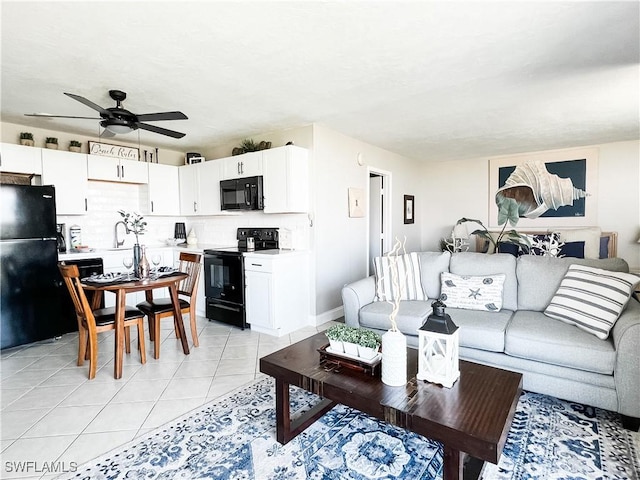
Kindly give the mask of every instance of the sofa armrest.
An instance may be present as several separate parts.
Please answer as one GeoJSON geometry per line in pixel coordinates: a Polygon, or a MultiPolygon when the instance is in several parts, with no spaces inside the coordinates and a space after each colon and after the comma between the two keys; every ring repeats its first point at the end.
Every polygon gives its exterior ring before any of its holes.
{"type": "Polygon", "coordinates": [[[616,322],[611,332],[616,351],[616,361],[614,369],[614,377],[618,399],[618,412],[632,417],[640,418],[640,382],[638,382],[638,372],[640,372],[640,303],[632,298],[620,317],[616,322]]]}
{"type": "Polygon", "coordinates": [[[362,307],[374,301],[375,295],[375,276],[368,277],[346,285],[342,288],[342,295],[345,319],[345,323],[350,326],[359,327],[359,312],[362,307]]]}

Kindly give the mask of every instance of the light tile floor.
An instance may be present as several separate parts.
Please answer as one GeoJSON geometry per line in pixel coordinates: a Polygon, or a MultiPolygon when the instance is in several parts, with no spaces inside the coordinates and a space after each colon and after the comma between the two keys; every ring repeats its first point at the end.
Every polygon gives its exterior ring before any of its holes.
{"type": "Polygon", "coordinates": [[[81,367],[77,366],[77,334],[68,334],[57,340],[32,344],[2,351],[0,359],[0,404],[1,458],[0,479],[33,478],[50,479],[170,421],[262,375],[259,371],[259,358],[328,328],[334,321],[317,327],[307,327],[280,338],[239,329],[198,317],[200,347],[193,347],[187,322],[191,353],[184,356],[170,320],[163,320],[160,359],[153,359],[153,346],[146,336],[147,363],[142,366],[137,348],[137,336],[132,328],[132,352],[124,358],[123,377],[116,381],[113,377],[114,332],[99,333],[98,371],[94,380],[88,381],[88,361],[81,367]]]}

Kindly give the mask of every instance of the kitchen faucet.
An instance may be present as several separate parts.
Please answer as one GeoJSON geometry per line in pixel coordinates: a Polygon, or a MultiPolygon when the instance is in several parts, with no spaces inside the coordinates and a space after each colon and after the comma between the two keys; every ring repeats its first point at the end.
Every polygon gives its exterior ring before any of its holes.
{"type": "Polygon", "coordinates": [[[120,242],[120,240],[119,230],[123,230],[118,228],[121,224],[123,228],[124,226],[124,230],[125,236],[128,232],[128,230],[126,224],[122,221],[118,221],[115,225],[115,248],[119,248],[124,245],[125,239],[123,238],[120,242]]]}

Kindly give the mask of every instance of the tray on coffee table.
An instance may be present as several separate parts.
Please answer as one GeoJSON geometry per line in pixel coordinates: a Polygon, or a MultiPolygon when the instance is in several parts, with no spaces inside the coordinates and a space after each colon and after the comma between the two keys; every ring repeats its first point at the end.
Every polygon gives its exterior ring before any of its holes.
{"type": "Polygon", "coordinates": [[[338,353],[331,351],[329,344],[327,344],[318,349],[320,356],[320,364],[327,370],[338,372],[343,367],[359,371],[372,376],[380,376],[381,361],[382,355],[379,353],[371,359],[367,360],[344,353],[338,353]]]}

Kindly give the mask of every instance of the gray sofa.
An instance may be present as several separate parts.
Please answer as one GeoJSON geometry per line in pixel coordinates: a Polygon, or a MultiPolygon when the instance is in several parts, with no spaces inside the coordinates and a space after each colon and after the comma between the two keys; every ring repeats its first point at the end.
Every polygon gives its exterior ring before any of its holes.
{"type": "MultiPolygon", "coordinates": [[[[628,264],[620,258],[594,259],[556,258],[524,255],[517,258],[508,254],[419,252],[422,287],[429,301],[402,301],[397,319],[398,327],[407,337],[408,346],[418,347],[417,330],[432,311],[431,303],[440,296],[440,273],[446,271],[459,275],[505,274],[502,310],[494,312],[447,308],[446,311],[460,328],[460,358],[523,373],[523,389],[622,413],[633,425],[640,416],[640,303],[632,298],[615,324],[608,338],[604,340],[574,326],[548,317],[542,313],[554,295],[570,265],[577,264],[628,273],[628,264]]],[[[375,277],[371,276],[345,286],[342,291],[346,325],[367,327],[382,333],[390,328],[389,315],[392,307],[388,302],[375,301],[375,277]]]]}

